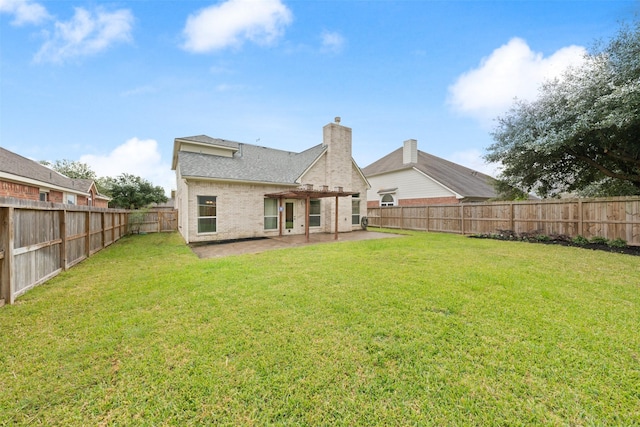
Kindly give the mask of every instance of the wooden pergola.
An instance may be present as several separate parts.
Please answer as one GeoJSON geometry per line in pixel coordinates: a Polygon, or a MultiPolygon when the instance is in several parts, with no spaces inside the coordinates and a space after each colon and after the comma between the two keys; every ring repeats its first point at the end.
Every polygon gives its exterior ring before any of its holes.
{"type": "Polygon", "coordinates": [[[303,199],[306,201],[305,206],[306,213],[305,230],[306,241],[309,242],[310,233],[309,230],[310,208],[310,200],[320,198],[335,197],[335,234],[334,239],[338,240],[338,211],[338,201],[340,197],[345,197],[354,195],[359,193],[354,192],[344,191],[342,187],[335,187],[335,190],[329,190],[328,186],[323,186],[318,190],[314,190],[312,185],[307,184],[300,188],[274,193],[265,194],[265,197],[272,198],[277,198],[279,201],[279,236],[283,236],[283,222],[282,220],[283,210],[281,209],[284,199],[303,199]]]}

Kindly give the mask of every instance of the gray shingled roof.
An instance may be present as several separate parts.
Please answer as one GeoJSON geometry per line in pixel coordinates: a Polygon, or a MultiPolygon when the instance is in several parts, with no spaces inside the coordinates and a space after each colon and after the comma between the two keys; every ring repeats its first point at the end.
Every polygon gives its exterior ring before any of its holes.
{"type": "Polygon", "coordinates": [[[86,179],[72,179],[57,172],[37,162],[24,157],[0,147],[0,171],[21,177],[42,182],[42,183],[56,186],[83,193],[87,193],[90,189],[91,185],[94,181],[86,179]]]}
{"type": "MultiPolygon", "coordinates": [[[[321,144],[299,153],[285,151],[247,144],[215,139],[200,135],[198,142],[204,142],[219,145],[221,141],[226,143],[230,147],[239,149],[232,157],[227,157],[183,151],[178,152],[178,161],[180,168],[180,172],[183,177],[193,177],[213,179],[225,179],[245,181],[266,182],[281,184],[295,184],[300,175],[324,152],[325,147],[321,144]]],[[[177,138],[183,140],[192,140],[196,137],[177,138]]]]}
{"type": "Polygon", "coordinates": [[[497,196],[493,184],[494,178],[482,173],[424,152],[418,150],[418,163],[403,164],[403,149],[402,147],[362,169],[365,176],[370,177],[382,174],[414,167],[448,188],[464,197],[473,197],[492,198],[497,196]]]}

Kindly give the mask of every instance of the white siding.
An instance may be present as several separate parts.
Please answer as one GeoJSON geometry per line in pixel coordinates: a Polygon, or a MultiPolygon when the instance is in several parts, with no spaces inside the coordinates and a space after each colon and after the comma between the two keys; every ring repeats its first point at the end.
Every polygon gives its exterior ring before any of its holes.
{"type": "Polygon", "coordinates": [[[368,177],[371,187],[367,194],[367,200],[372,201],[381,200],[378,191],[385,189],[398,188],[393,198],[397,199],[435,198],[444,197],[455,197],[458,195],[435,181],[414,169],[408,169],[400,171],[393,172],[372,177],[368,177]]]}
{"type": "Polygon", "coordinates": [[[225,157],[233,157],[233,150],[229,148],[213,147],[200,144],[190,144],[184,141],[181,146],[180,151],[191,152],[211,155],[215,155],[225,157]]]}

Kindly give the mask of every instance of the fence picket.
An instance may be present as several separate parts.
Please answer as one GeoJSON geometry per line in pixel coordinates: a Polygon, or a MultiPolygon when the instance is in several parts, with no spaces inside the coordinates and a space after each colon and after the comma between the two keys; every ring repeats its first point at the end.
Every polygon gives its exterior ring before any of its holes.
{"type": "Polygon", "coordinates": [[[640,246],[640,196],[591,199],[569,199],[510,202],[469,203],[452,205],[429,205],[418,207],[368,207],[369,226],[377,227],[422,230],[463,234],[473,234],[494,233],[500,230],[510,230],[517,233],[534,232],[547,235],[566,235],[573,238],[579,235],[588,238],[598,236],[613,240],[617,238],[624,239],[630,245],[640,246]],[[409,220],[405,222],[404,209],[411,209],[409,220]],[[426,221],[426,227],[421,227],[422,221],[426,221]]]}
{"type": "MultiPolygon", "coordinates": [[[[39,202],[0,197],[0,305],[14,303],[16,297],[78,263],[121,238],[128,233],[128,219],[131,211],[39,202]]],[[[142,217],[146,232],[169,231],[177,231],[177,210],[151,210],[142,217]]]]}

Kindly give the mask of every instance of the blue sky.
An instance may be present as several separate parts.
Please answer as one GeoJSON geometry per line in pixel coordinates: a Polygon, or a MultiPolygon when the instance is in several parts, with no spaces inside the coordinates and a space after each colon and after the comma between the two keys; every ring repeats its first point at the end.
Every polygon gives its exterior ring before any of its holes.
{"type": "Polygon", "coordinates": [[[177,137],[203,135],[299,152],[322,142],[322,127],[340,115],[343,125],[353,128],[353,157],[362,168],[399,147],[405,139],[418,139],[418,149],[494,175],[497,165],[484,165],[481,157],[491,142],[493,119],[508,109],[515,97],[531,99],[542,81],[559,75],[567,66],[579,64],[584,53],[596,41],[614,37],[622,22],[631,22],[640,12],[640,1],[407,1],[287,1],[283,0],[169,1],[0,0],[0,146],[35,160],[66,159],[87,162],[99,176],[116,176],[124,172],[139,175],[168,190],[175,187],[174,173],[170,169],[173,141],[177,137]]]}

